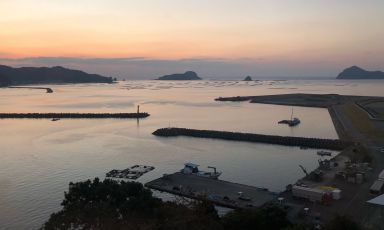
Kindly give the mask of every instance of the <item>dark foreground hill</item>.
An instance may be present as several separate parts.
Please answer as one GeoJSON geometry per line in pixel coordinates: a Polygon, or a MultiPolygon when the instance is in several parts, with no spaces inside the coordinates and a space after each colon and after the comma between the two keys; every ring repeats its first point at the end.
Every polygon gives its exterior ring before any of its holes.
{"type": "Polygon", "coordinates": [[[74,83],[112,83],[113,79],[110,77],[105,77],[100,75],[94,74],[89,74],[79,70],[73,70],[58,66],[56,67],[29,67],[13,68],[8,66],[0,65],[0,86],[18,85],[35,84],[51,84],[74,83]]]}
{"type": "Polygon", "coordinates": [[[344,70],[338,75],[337,79],[384,79],[384,72],[380,71],[368,71],[361,68],[357,66],[353,66],[344,70]]]}
{"type": "Polygon", "coordinates": [[[182,74],[176,74],[166,75],[158,78],[157,80],[201,80],[201,79],[195,72],[191,71],[188,71],[182,74]]]}
{"type": "MultiPolygon", "coordinates": [[[[89,180],[75,183],[70,183],[68,192],[64,192],[64,199],[61,204],[63,209],[52,214],[49,219],[41,228],[46,230],[57,229],[101,229],[130,229],[153,230],[229,230],[237,229],[246,230],[262,229],[275,230],[296,230],[313,229],[313,223],[301,213],[300,221],[304,224],[291,224],[287,217],[287,206],[276,205],[272,204],[258,209],[234,210],[219,218],[215,206],[207,201],[196,202],[192,201],[186,204],[187,200],[180,202],[165,202],[153,196],[152,191],[146,188],[142,184],[135,182],[117,181],[107,179],[103,181],[96,178],[92,181],[89,180]]],[[[345,217],[336,216],[334,220],[324,226],[323,230],[360,230],[359,225],[345,217]]]]}

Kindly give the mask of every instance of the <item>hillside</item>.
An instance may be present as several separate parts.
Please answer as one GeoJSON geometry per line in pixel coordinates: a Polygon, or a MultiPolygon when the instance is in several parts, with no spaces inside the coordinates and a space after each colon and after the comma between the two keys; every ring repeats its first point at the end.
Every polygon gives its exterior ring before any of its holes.
{"type": "Polygon", "coordinates": [[[100,75],[94,74],[89,74],[79,70],[73,70],[58,66],[54,67],[28,67],[14,68],[4,65],[0,65],[0,86],[18,85],[41,84],[50,84],[73,83],[112,83],[113,79],[110,77],[105,77],[100,75]]]}
{"type": "Polygon", "coordinates": [[[368,71],[361,68],[357,66],[353,66],[344,70],[338,75],[337,79],[384,79],[384,72],[380,71],[368,71]]]}
{"type": "Polygon", "coordinates": [[[175,74],[167,75],[160,77],[157,79],[155,80],[201,80],[201,79],[195,72],[191,71],[188,71],[183,74],[175,74]]]}

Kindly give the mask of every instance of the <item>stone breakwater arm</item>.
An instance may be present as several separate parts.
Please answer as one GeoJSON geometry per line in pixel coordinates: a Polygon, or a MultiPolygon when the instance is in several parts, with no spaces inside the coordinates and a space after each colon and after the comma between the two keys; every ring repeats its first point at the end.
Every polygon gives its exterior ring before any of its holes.
{"type": "Polygon", "coordinates": [[[352,142],[330,139],[309,138],[303,137],[295,137],[283,136],[269,135],[255,134],[249,133],[229,132],[223,131],[201,130],[181,128],[161,128],[152,133],[153,135],[166,137],[181,136],[186,136],[202,138],[210,138],[228,140],[238,141],[255,142],[262,143],[283,145],[288,146],[299,146],[311,148],[316,148],[336,150],[341,150],[353,144],[352,142]]]}
{"type": "Polygon", "coordinates": [[[0,119],[47,119],[58,118],[81,119],[95,119],[114,118],[118,119],[133,118],[144,118],[149,116],[149,114],[147,113],[0,113],[0,119]]]}

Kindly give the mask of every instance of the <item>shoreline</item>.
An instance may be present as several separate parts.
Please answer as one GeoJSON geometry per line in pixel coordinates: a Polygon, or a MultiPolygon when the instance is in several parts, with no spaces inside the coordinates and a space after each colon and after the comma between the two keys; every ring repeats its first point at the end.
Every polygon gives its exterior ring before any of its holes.
{"type": "MultiPolygon", "coordinates": [[[[373,198],[369,192],[369,188],[375,180],[382,169],[384,162],[384,154],[380,154],[378,149],[384,145],[384,126],[382,125],[384,104],[384,97],[355,96],[349,95],[327,94],[284,94],[280,95],[216,98],[215,101],[222,101],[259,103],[279,105],[327,108],[340,140],[351,141],[360,143],[359,145],[350,148],[346,148],[332,159],[340,162],[345,165],[345,160],[349,161],[353,157],[363,158],[366,156],[371,159],[370,168],[364,177],[364,181],[360,184],[338,179],[331,172],[324,170],[328,178],[323,184],[319,183],[316,186],[322,185],[334,187],[343,190],[343,198],[334,202],[330,206],[322,205],[317,205],[313,202],[294,199],[290,191],[287,190],[281,193],[288,203],[310,208],[312,215],[320,213],[323,220],[329,221],[336,215],[346,215],[358,220],[364,226],[371,227],[379,219],[378,212],[379,207],[371,206],[365,202],[373,198]],[[375,114],[379,119],[375,119],[371,114],[375,114]]],[[[297,181],[308,183],[313,185],[317,183],[311,182],[306,175],[297,181]]],[[[365,162],[361,159],[356,162],[365,162]]],[[[312,172],[320,169],[320,165],[319,167],[312,172]]],[[[339,168],[344,170],[343,166],[339,168]]]]}

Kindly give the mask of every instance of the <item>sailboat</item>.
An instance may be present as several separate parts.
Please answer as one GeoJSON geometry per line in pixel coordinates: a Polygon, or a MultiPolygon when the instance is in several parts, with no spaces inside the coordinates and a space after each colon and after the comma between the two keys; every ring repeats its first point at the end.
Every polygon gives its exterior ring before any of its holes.
{"type": "Polygon", "coordinates": [[[293,109],[292,107],[291,118],[290,120],[284,120],[277,122],[280,124],[287,124],[291,127],[298,125],[301,122],[300,119],[295,117],[293,119],[293,109]]]}

